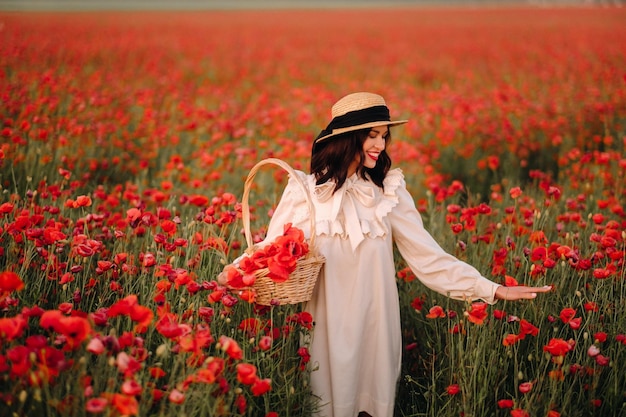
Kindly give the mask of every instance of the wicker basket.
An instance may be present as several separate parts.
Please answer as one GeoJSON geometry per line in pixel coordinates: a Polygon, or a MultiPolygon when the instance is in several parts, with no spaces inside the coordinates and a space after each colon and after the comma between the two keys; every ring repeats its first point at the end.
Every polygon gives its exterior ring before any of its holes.
{"type": "Polygon", "coordinates": [[[310,300],[321,268],[325,261],[324,256],[317,253],[315,245],[315,215],[312,200],[307,188],[301,179],[289,165],[280,159],[268,158],[259,162],[251,169],[245,182],[242,200],[242,218],[245,236],[248,247],[247,251],[254,251],[250,226],[249,196],[252,183],[258,170],[265,165],[276,165],[288,172],[303,190],[306,197],[310,215],[310,226],[309,251],[306,256],[298,260],[296,269],[290,275],[287,281],[280,283],[275,282],[267,276],[269,271],[266,267],[255,272],[256,278],[253,288],[256,293],[256,303],[263,305],[296,304],[310,300]]]}

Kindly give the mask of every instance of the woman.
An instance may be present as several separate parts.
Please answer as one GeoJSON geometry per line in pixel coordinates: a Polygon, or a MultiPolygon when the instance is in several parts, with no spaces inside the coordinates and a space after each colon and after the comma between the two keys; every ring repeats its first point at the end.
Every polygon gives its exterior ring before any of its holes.
{"type": "MultiPolygon", "coordinates": [[[[385,150],[391,137],[389,128],[407,121],[391,121],[389,111],[383,98],[376,94],[361,92],[345,96],[332,107],[332,120],[316,139],[312,149],[311,174],[297,173],[309,188],[315,210],[317,250],[327,258],[307,310],[312,313],[315,323],[310,350],[312,363],[319,368],[311,373],[312,392],[320,399],[320,417],[353,417],[358,415],[393,416],[396,386],[401,366],[401,334],[398,296],[395,278],[393,242],[415,275],[429,288],[455,299],[466,300],[481,299],[492,305],[498,299],[514,300],[535,298],[537,293],[549,291],[551,287],[503,287],[481,276],[477,270],[445,252],[423,227],[422,220],[406,187],[402,172],[398,169],[390,169],[391,161],[385,150]]],[[[309,213],[303,192],[294,180],[290,180],[270,222],[266,242],[283,233],[283,224],[290,223],[309,234],[309,213]]]]}

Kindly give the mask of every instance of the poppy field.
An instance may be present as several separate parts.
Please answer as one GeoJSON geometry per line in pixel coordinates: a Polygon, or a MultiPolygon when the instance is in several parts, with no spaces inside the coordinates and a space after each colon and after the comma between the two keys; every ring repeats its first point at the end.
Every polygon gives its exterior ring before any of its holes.
{"type": "MultiPolygon", "coordinates": [[[[260,160],[274,156],[306,172],[312,140],[328,121],[332,104],[341,96],[358,90],[383,94],[394,119],[410,119],[408,124],[393,128],[388,150],[395,167],[401,167],[426,227],[444,248],[502,285],[553,285],[553,290],[530,301],[487,303],[453,301],[424,287],[397,257],[404,349],[396,406],[396,416],[626,416],[626,41],[626,10],[619,8],[445,8],[439,8],[160,12],[0,13],[0,416],[310,416],[317,404],[307,385],[315,366],[306,348],[316,324],[303,305],[260,305],[245,284],[234,290],[217,279],[220,272],[247,248],[241,225],[241,197],[247,172],[260,160]]],[[[266,169],[256,177],[251,196],[252,238],[259,242],[287,180],[285,171],[266,169]]]]}

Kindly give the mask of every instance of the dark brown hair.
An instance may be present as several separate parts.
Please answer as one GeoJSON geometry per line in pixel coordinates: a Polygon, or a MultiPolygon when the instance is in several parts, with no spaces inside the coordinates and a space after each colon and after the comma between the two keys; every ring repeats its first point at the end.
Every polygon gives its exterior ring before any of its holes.
{"type": "MultiPolygon", "coordinates": [[[[365,157],[363,150],[363,144],[371,129],[368,128],[341,134],[320,142],[314,143],[312,151],[310,169],[315,176],[317,185],[332,181],[336,183],[335,191],[343,185],[347,177],[348,170],[356,154],[360,157],[356,173],[366,180],[370,180],[383,189],[383,181],[391,166],[391,160],[385,149],[381,153],[374,168],[368,168],[362,165],[365,157]]],[[[386,140],[386,146],[390,144],[391,136],[390,130],[386,140]]]]}

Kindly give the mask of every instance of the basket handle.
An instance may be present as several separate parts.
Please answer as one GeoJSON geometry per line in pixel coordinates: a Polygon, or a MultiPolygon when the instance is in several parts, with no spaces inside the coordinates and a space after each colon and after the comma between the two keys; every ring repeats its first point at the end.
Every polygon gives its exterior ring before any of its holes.
{"type": "Polygon", "coordinates": [[[315,238],[315,212],[312,200],[307,188],[295,171],[288,164],[281,160],[276,158],[267,158],[257,163],[250,171],[245,182],[242,200],[242,218],[245,237],[249,249],[253,246],[250,228],[249,196],[251,186],[257,172],[262,166],[270,164],[276,165],[288,172],[291,177],[298,183],[305,195],[309,209],[310,215],[310,231],[309,246],[314,248],[315,238]]]}

